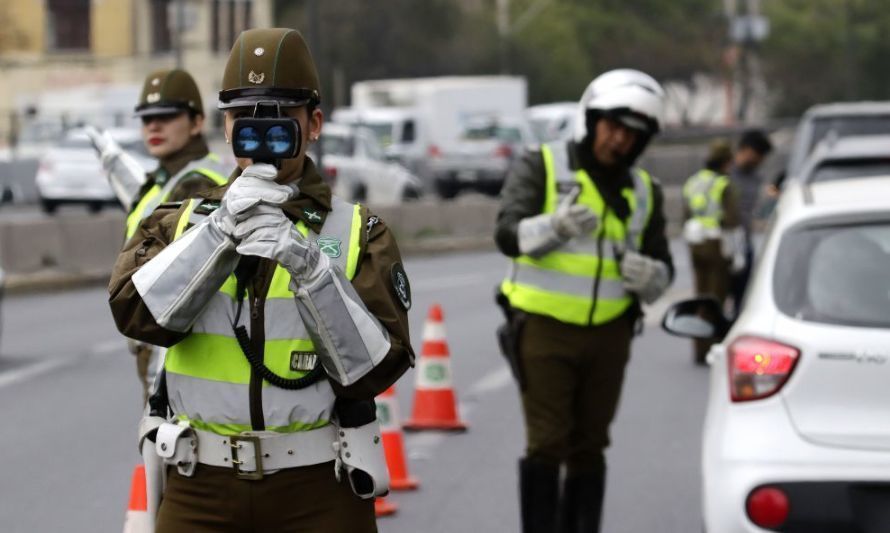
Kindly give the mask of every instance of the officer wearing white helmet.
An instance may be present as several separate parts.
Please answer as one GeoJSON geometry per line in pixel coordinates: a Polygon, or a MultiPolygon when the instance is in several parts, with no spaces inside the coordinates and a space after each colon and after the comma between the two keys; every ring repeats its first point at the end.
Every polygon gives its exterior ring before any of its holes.
{"type": "Polygon", "coordinates": [[[618,403],[631,342],[642,317],[640,303],[652,303],[667,290],[674,273],[666,235],[660,184],[634,163],[661,126],[664,92],[652,77],[636,70],[622,69],[604,73],[592,81],[581,97],[573,139],[565,143],[546,144],[528,153],[511,169],[503,189],[495,236],[499,249],[512,259],[510,272],[499,288],[498,301],[507,314],[507,322],[498,332],[502,347],[520,383],[527,433],[527,450],[519,465],[523,532],[598,532],[606,477],[604,451],[609,444],[608,430],[618,403]]]}

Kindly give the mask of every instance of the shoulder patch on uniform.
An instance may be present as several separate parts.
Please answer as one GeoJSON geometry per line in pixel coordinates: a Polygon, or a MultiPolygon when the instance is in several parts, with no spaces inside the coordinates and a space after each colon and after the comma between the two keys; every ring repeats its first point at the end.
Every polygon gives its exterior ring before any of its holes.
{"type": "Polygon", "coordinates": [[[409,281],[401,262],[395,262],[391,268],[391,279],[394,290],[401,303],[406,310],[410,310],[411,306],[411,290],[409,281]]]}

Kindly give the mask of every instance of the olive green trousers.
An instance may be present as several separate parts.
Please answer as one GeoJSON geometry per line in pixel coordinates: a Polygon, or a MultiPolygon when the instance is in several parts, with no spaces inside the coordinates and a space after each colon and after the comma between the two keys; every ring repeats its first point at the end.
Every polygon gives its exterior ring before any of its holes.
{"type": "Polygon", "coordinates": [[[251,533],[255,532],[296,533],[372,533],[377,532],[373,499],[362,500],[353,493],[345,476],[340,483],[335,479],[333,462],[283,470],[256,481],[237,479],[231,469],[199,465],[193,478],[184,477],[172,468],[168,470],[167,485],[159,512],[156,533],[251,533]]]}
{"type": "Polygon", "coordinates": [[[541,315],[529,315],[520,338],[520,355],[526,383],[522,396],[527,435],[527,458],[532,461],[553,464],[566,464],[569,476],[592,471],[603,472],[605,468],[604,451],[609,443],[609,427],[615,414],[621,392],[633,334],[632,320],[626,315],[600,326],[584,327],[567,324],[541,315]]]}

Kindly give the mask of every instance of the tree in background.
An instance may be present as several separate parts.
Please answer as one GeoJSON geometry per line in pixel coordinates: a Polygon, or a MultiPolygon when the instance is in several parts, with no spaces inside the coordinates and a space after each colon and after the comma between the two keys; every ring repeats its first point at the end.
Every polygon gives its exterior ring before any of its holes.
{"type": "Polygon", "coordinates": [[[886,66],[890,51],[890,4],[885,0],[774,0],[764,4],[765,12],[771,23],[770,36],[764,44],[761,55],[767,80],[776,97],[774,114],[780,116],[797,115],[813,104],[830,101],[871,99],[886,100],[890,94],[890,70],[886,66]]]}

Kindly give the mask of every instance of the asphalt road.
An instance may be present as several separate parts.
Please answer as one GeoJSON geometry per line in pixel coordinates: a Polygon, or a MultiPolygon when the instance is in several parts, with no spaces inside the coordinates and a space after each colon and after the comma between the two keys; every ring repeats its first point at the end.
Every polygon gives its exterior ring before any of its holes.
{"type": "MultiPolygon", "coordinates": [[[[135,442],[141,400],[133,361],[112,323],[103,287],[94,287],[54,294],[8,297],[2,304],[2,336],[0,340],[0,445],[5,465],[0,481],[0,530],[8,533],[121,531],[132,469],[139,460],[135,442]]],[[[481,531],[508,532],[519,531],[516,462],[525,445],[517,390],[496,348],[493,331],[501,319],[491,300],[494,287],[504,273],[505,261],[496,253],[474,253],[410,259],[405,263],[413,287],[412,343],[420,351],[423,324],[430,305],[438,302],[444,311],[456,390],[463,419],[471,426],[464,434],[421,433],[405,435],[410,472],[422,483],[418,491],[393,494],[387,499],[399,507],[398,514],[378,520],[382,533],[481,531]]],[[[663,334],[656,326],[663,304],[652,310],[645,334],[636,340],[623,398],[612,434],[604,530],[613,533],[651,531],[686,532],[699,530],[699,440],[706,396],[706,370],[691,366],[691,344],[663,334]]],[[[413,370],[396,385],[402,421],[410,416],[414,379],[413,370]]],[[[678,278],[670,298],[688,294],[689,276],[685,250],[677,249],[678,278]]]]}

